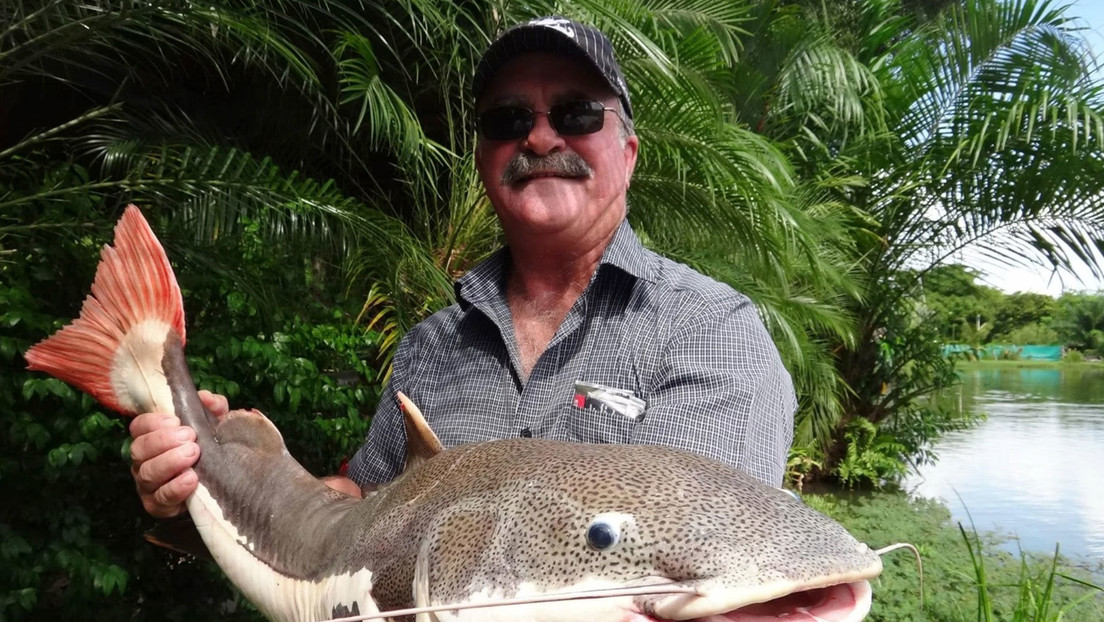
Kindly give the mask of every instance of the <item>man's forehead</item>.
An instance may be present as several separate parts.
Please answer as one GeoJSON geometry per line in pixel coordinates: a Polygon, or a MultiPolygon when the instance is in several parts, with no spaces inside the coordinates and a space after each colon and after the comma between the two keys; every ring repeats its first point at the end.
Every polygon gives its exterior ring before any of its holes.
{"type": "MultiPolygon", "coordinates": [[[[552,105],[567,102],[582,100],[597,100],[609,103],[616,102],[616,96],[607,89],[585,90],[572,87],[562,90],[557,90],[549,94],[547,104],[552,105]]],[[[480,103],[482,108],[493,106],[512,105],[531,107],[537,104],[532,93],[504,91],[498,94],[491,94],[480,103]]]]}
{"type": "Polygon", "coordinates": [[[596,70],[583,61],[567,56],[542,53],[533,53],[519,56],[509,61],[494,75],[484,92],[480,104],[485,105],[491,103],[529,103],[538,87],[556,101],[575,99],[616,99],[616,95],[596,70]]]}

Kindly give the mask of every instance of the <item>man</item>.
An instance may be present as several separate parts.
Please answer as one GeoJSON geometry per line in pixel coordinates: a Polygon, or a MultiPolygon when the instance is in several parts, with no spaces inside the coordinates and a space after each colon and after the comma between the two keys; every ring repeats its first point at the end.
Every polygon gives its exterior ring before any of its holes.
{"type": "MultiPolygon", "coordinates": [[[[418,405],[445,446],[505,437],[526,436],[586,442],[660,444],[682,448],[725,461],[771,485],[780,486],[791,435],[795,400],[790,378],[750,300],[728,287],[644,249],[626,221],[626,196],[639,150],[628,91],[608,40],[596,29],[562,18],[544,18],[510,29],[493,43],[477,66],[473,87],[477,116],[476,166],[506,236],[507,246],[457,282],[457,303],[429,317],[406,335],[396,355],[393,374],[363,446],[350,462],[349,479],[335,478],[329,484],[356,495],[365,484],[387,482],[399,473],[404,460],[405,436],[394,393],[402,390],[418,405]]],[[[146,414],[131,425],[133,473],[146,510],[159,517],[177,514],[196,483],[190,467],[199,456],[193,433],[167,414],[146,414]]],[[[206,395],[212,411],[225,412],[225,399],[206,395]]]]}

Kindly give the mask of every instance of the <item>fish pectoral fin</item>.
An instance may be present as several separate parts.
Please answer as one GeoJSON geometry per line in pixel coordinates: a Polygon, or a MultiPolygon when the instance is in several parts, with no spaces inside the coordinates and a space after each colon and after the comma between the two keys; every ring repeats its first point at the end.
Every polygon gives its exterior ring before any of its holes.
{"type": "Polygon", "coordinates": [[[153,528],[143,534],[145,539],[152,544],[201,559],[215,561],[202,538],[189,513],[177,517],[159,520],[153,528]]]}
{"type": "MultiPolygon", "coordinates": [[[[415,564],[415,570],[412,591],[414,607],[424,607],[430,605],[429,581],[429,561],[430,555],[424,542],[415,564]]],[[[416,617],[416,622],[436,622],[436,616],[431,613],[418,613],[416,617]]]]}
{"type": "Polygon", "coordinates": [[[259,411],[253,409],[232,410],[222,417],[215,431],[215,437],[220,444],[239,444],[261,454],[280,455],[287,451],[281,434],[272,422],[259,411]]]}
{"type": "MultiPolygon", "coordinates": [[[[453,603],[462,603],[484,597],[473,593],[498,586],[508,589],[518,581],[503,550],[509,543],[500,542],[499,526],[508,519],[499,512],[497,508],[480,505],[452,509],[435,520],[424,536],[415,563],[413,594],[415,606],[435,606],[453,603]]],[[[431,617],[418,617],[417,622],[435,622],[439,619],[436,614],[423,614],[431,617]]],[[[446,615],[443,619],[453,619],[446,615]]]]}
{"type": "Polygon", "coordinates": [[[443,446],[426,421],[420,410],[401,390],[397,395],[404,420],[404,425],[407,439],[406,460],[404,468],[404,472],[413,468],[443,451],[443,446]]]}

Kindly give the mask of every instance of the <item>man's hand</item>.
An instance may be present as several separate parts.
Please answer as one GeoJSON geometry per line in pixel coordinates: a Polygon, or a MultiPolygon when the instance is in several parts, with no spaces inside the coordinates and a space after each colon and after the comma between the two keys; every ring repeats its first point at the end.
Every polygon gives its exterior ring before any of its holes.
{"type": "MultiPolygon", "coordinates": [[[[163,518],[179,515],[186,510],[184,502],[197,487],[198,479],[192,467],[199,458],[200,452],[194,429],[182,425],[175,415],[164,413],[146,413],[136,417],[132,422],[129,429],[134,440],[131,446],[132,472],[144,509],[154,517],[163,518]]],[[[200,390],[199,396],[205,407],[216,416],[221,417],[228,411],[228,400],[223,396],[200,390]]]]}
{"type": "MultiPolygon", "coordinates": [[[[130,432],[134,440],[131,446],[132,472],[144,509],[155,518],[167,518],[186,512],[185,500],[197,489],[198,477],[192,468],[201,454],[193,428],[182,426],[177,416],[166,413],[145,413],[132,420],[130,432]]],[[[201,389],[198,393],[203,404],[211,413],[220,418],[229,411],[228,400],[223,396],[201,389]]],[[[353,481],[341,476],[330,476],[322,481],[332,488],[354,497],[361,498],[361,490],[353,481]]]]}

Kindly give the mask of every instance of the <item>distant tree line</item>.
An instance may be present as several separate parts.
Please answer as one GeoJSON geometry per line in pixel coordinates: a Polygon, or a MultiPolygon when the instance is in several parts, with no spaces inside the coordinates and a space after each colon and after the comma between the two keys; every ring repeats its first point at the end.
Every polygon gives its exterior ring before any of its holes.
{"type": "Polygon", "coordinates": [[[1056,298],[1046,294],[1023,292],[1008,294],[979,282],[980,273],[960,264],[949,264],[929,270],[922,279],[923,300],[919,312],[930,319],[938,328],[939,335],[946,342],[978,347],[989,344],[1036,345],[1058,345],[1089,356],[1104,356],[1104,292],[1066,292],[1056,298]]]}

